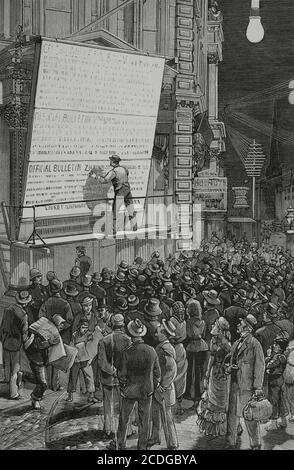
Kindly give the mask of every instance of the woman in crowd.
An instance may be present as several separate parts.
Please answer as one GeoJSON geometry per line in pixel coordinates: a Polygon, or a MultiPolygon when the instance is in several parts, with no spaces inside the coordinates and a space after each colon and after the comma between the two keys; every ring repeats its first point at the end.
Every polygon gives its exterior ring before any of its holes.
{"type": "Polygon", "coordinates": [[[226,422],[228,403],[228,395],[229,391],[228,384],[229,377],[225,372],[225,358],[231,350],[229,324],[225,318],[220,317],[215,323],[211,331],[212,337],[210,347],[210,357],[204,384],[207,391],[206,395],[202,400],[199,406],[198,413],[198,422],[200,430],[206,435],[215,437],[225,435],[227,428],[227,422],[226,422]]]}

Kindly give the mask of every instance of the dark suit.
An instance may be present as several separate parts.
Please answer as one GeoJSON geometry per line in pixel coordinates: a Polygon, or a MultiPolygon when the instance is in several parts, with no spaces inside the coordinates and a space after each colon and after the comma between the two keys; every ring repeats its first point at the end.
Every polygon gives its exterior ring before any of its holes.
{"type": "Polygon", "coordinates": [[[114,330],[112,333],[104,337],[102,341],[99,342],[98,347],[98,356],[97,360],[99,373],[100,377],[100,381],[103,387],[104,422],[104,431],[108,434],[115,431],[113,424],[114,424],[114,399],[117,399],[118,403],[120,402],[120,396],[117,377],[116,379],[117,370],[123,351],[131,346],[131,339],[122,330],[114,330]]]}
{"type": "Polygon", "coordinates": [[[30,305],[30,309],[32,313],[33,319],[33,321],[37,321],[39,317],[39,311],[43,303],[47,300],[49,296],[48,294],[48,290],[45,286],[33,284],[29,286],[28,291],[31,295],[33,300],[32,301],[30,305]]]}
{"type": "Polygon", "coordinates": [[[98,307],[101,307],[103,303],[103,299],[106,299],[107,296],[106,291],[97,284],[93,284],[90,288],[90,293],[96,297],[98,303],[98,307]]]}
{"type": "Polygon", "coordinates": [[[151,441],[160,442],[160,415],[164,431],[167,448],[169,449],[178,447],[178,440],[172,412],[172,407],[176,402],[176,397],[174,384],[177,374],[176,353],[174,348],[167,339],[156,347],[156,352],[158,356],[161,373],[161,384],[162,390],[156,389],[154,395],[152,406],[152,434],[151,441]]]}
{"type": "Polygon", "coordinates": [[[119,448],[123,449],[126,447],[127,427],[130,416],[137,401],[138,403],[138,411],[139,417],[138,432],[139,436],[138,441],[138,449],[147,449],[148,440],[150,429],[150,419],[152,396],[160,381],[161,377],[159,362],[155,350],[151,347],[145,344],[142,339],[137,338],[129,348],[124,351],[118,371],[118,376],[122,390],[122,404],[117,435],[119,448]]]}
{"type": "Polygon", "coordinates": [[[81,272],[81,276],[83,277],[88,274],[92,264],[92,262],[91,258],[86,255],[81,255],[83,256],[79,256],[76,260],[76,266],[78,266],[80,268],[81,272]]]}
{"type": "MultiPolygon", "coordinates": [[[[237,430],[244,407],[246,406],[255,390],[261,390],[263,385],[265,366],[265,360],[261,345],[257,339],[249,333],[245,338],[241,338],[233,344],[232,348],[230,365],[234,364],[238,366],[238,371],[232,370],[231,375],[228,415],[228,438],[231,445],[235,446],[237,438],[237,430]]],[[[245,424],[249,435],[250,445],[252,448],[260,445],[260,426],[259,422],[245,420],[245,424]]]]}
{"type": "Polygon", "coordinates": [[[9,384],[10,393],[10,397],[14,398],[18,396],[17,376],[20,371],[20,352],[22,344],[25,342],[28,336],[28,317],[25,310],[18,304],[8,306],[4,311],[3,317],[0,329],[0,341],[2,342],[3,352],[3,360],[5,379],[9,384]]]}

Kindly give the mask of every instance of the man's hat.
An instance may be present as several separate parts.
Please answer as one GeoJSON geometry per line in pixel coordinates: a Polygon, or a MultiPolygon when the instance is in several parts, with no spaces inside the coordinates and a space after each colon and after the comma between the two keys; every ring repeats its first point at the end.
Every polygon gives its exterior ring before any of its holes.
{"type": "Polygon", "coordinates": [[[38,277],[42,277],[42,273],[37,269],[36,268],[32,268],[30,271],[30,279],[31,281],[38,277]]]}
{"type": "Polygon", "coordinates": [[[32,301],[32,297],[29,293],[28,291],[24,290],[22,291],[21,291],[16,294],[16,298],[17,302],[24,305],[30,303],[32,301]]]}
{"type": "Polygon", "coordinates": [[[99,272],[95,272],[92,277],[92,281],[98,282],[101,281],[101,277],[99,272]]]}
{"type": "Polygon", "coordinates": [[[126,298],[127,296],[127,291],[124,287],[120,286],[114,288],[114,292],[117,297],[121,297],[126,298]]]}
{"type": "Polygon", "coordinates": [[[118,155],[114,154],[115,155],[111,155],[109,158],[109,160],[115,162],[115,163],[119,163],[121,160],[121,159],[118,155]]]}
{"type": "Polygon", "coordinates": [[[144,309],[144,311],[148,316],[153,317],[157,317],[161,315],[162,313],[162,311],[160,307],[160,302],[159,300],[155,298],[151,298],[147,304],[144,309]]]}
{"type": "Polygon", "coordinates": [[[150,263],[149,268],[152,274],[153,273],[158,273],[160,270],[160,268],[158,264],[151,264],[150,263]]]}
{"type": "Polygon", "coordinates": [[[142,337],[146,335],[147,329],[145,325],[138,319],[135,319],[135,320],[128,323],[127,328],[131,336],[136,337],[142,337]]]}
{"type": "Polygon", "coordinates": [[[90,287],[92,284],[92,279],[91,275],[85,275],[82,280],[82,285],[85,287],[90,287]]]}
{"type": "Polygon", "coordinates": [[[127,262],[126,261],[122,260],[118,266],[119,270],[125,272],[127,272],[129,268],[129,266],[127,262]]]}
{"type": "Polygon", "coordinates": [[[257,326],[257,321],[255,317],[251,314],[248,314],[244,319],[243,317],[243,321],[248,325],[254,330],[257,326]]]}
{"type": "Polygon", "coordinates": [[[134,261],[135,263],[140,265],[141,264],[143,263],[143,258],[141,257],[136,257],[134,261]]]}
{"type": "Polygon", "coordinates": [[[125,274],[123,273],[124,272],[118,271],[115,277],[115,280],[120,282],[124,282],[125,280],[125,274]]]}
{"type": "Polygon", "coordinates": [[[183,294],[185,294],[189,297],[191,297],[196,294],[196,290],[192,287],[188,287],[187,290],[186,288],[184,292],[183,290],[183,294]]]}
{"type": "Polygon", "coordinates": [[[162,324],[164,328],[168,334],[169,336],[174,337],[175,335],[176,327],[171,320],[166,321],[168,320],[163,319],[162,322],[162,324]]]}
{"type": "Polygon", "coordinates": [[[86,253],[86,249],[85,246],[77,246],[76,249],[77,252],[85,254],[86,253]]]}
{"type": "Polygon", "coordinates": [[[65,323],[66,321],[61,315],[57,314],[55,314],[54,316],[53,314],[52,321],[55,325],[55,326],[59,327],[60,325],[65,323]]]}
{"type": "Polygon", "coordinates": [[[171,279],[169,274],[166,272],[160,272],[159,274],[159,278],[164,282],[170,282],[171,279]]]}
{"type": "Polygon", "coordinates": [[[174,291],[174,287],[172,282],[165,282],[163,287],[166,289],[166,292],[170,292],[174,291]]]}
{"type": "Polygon", "coordinates": [[[160,253],[158,251],[154,251],[151,255],[151,259],[154,258],[160,258],[160,253]]]}
{"type": "Polygon", "coordinates": [[[111,272],[110,268],[106,267],[103,267],[102,271],[101,272],[101,276],[105,274],[111,274],[111,272]]]}
{"type": "Polygon", "coordinates": [[[218,305],[221,303],[218,297],[218,293],[214,290],[210,290],[208,291],[203,291],[203,296],[207,302],[209,304],[214,305],[218,305]]]}
{"type": "Polygon", "coordinates": [[[63,288],[63,286],[62,282],[57,279],[54,279],[51,283],[51,291],[52,293],[56,293],[60,292],[63,288]]]}
{"type": "Polygon", "coordinates": [[[120,314],[115,314],[112,318],[112,320],[111,321],[113,326],[124,326],[124,316],[120,314]]]}
{"type": "Polygon", "coordinates": [[[128,306],[131,307],[136,307],[139,303],[139,299],[138,297],[134,295],[130,295],[127,300],[128,300],[128,306]]]}
{"type": "Polygon", "coordinates": [[[82,300],[81,305],[84,306],[88,306],[93,304],[93,302],[94,298],[88,297],[86,297],[82,300]]]}
{"type": "Polygon", "coordinates": [[[128,310],[128,303],[126,298],[122,297],[118,297],[115,301],[115,307],[121,311],[126,312],[124,311],[128,310]]]}
{"type": "Polygon", "coordinates": [[[182,276],[182,284],[185,284],[183,285],[188,286],[192,285],[193,282],[190,276],[186,275],[182,276]]]}
{"type": "Polygon", "coordinates": [[[73,277],[79,277],[81,273],[81,271],[79,267],[77,266],[75,266],[71,269],[70,274],[73,277]]]}
{"type": "Polygon", "coordinates": [[[66,295],[73,297],[76,297],[79,293],[78,289],[72,284],[68,284],[65,288],[64,290],[66,295]]]}
{"type": "Polygon", "coordinates": [[[146,276],[141,274],[141,275],[138,276],[137,281],[138,284],[143,286],[143,284],[144,286],[147,280],[147,277],[146,276]]]}
{"type": "Polygon", "coordinates": [[[137,279],[139,275],[139,273],[137,269],[133,268],[131,269],[130,270],[128,276],[128,278],[132,281],[137,279]]]}
{"type": "Polygon", "coordinates": [[[46,277],[48,281],[49,282],[50,282],[54,279],[56,279],[56,273],[53,271],[48,271],[46,275],[46,277]]]}

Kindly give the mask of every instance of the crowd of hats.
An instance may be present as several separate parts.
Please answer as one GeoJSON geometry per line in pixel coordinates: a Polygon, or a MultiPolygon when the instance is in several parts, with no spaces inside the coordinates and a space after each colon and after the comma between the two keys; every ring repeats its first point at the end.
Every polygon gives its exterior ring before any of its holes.
{"type": "MultiPolygon", "coordinates": [[[[213,235],[209,242],[203,242],[198,250],[187,252],[182,252],[178,255],[170,255],[167,259],[163,259],[158,251],[154,251],[148,261],[138,256],[131,265],[124,260],[119,262],[115,271],[106,266],[99,272],[81,277],[81,271],[78,266],[74,266],[69,273],[72,280],[80,278],[81,287],[88,288],[94,283],[98,284],[107,278],[111,284],[113,298],[111,304],[114,313],[125,315],[128,310],[135,310],[142,306],[142,299],[146,300],[142,313],[148,317],[155,318],[162,313],[160,305],[162,299],[170,299],[168,304],[172,311],[174,316],[180,318],[185,314],[183,295],[188,299],[196,296],[200,291],[207,304],[216,307],[220,305],[219,292],[229,287],[231,293],[244,304],[255,293],[255,302],[251,301],[251,307],[263,302],[269,315],[275,316],[281,308],[287,309],[288,305],[284,300],[279,307],[270,301],[271,297],[276,286],[283,286],[287,295],[294,291],[294,281],[293,277],[294,259],[289,251],[280,247],[258,246],[254,239],[251,243],[243,241],[233,241],[226,239],[220,239],[213,235]]],[[[75,297],[80,293],[75,284],[66,284],[65,288],[53,271],[49,271],[46,276],[53,294],[59,293],[63,290],[68,297],[75,297]]],[[[24,290],[17,294],[17,299],[20,304],[27,305],[32,299],[28,291],[24,290]]],[[[43,276],[37,268],[31,268],[30,275],[30,281],[43,276]]],[[[87,306],[92,304],[93,298],[89,296],[82,299],[82,305],[87,306]]],[[[103,303],[102,310],[109,307],[109,298],[103,303]]]]}

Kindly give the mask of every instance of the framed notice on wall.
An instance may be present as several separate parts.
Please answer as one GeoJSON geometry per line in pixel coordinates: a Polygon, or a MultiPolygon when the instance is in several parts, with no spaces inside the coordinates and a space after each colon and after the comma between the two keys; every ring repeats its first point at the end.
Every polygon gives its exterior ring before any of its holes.
{"type": "Polygon", "coordinates": [[[195,177],[193,184],[193,202],[196,204],[201,204],[201,210],[205,212],[223,211],[227,211],[227,178],[223,177],[195,177]]]}
{"type": "MultiPolygon", "coordinates": [[[[28,139],[24,197],[24,206],[43,205],[35,210],[38,218],[45,218],[75,216],[84,216],[91,213],[91,209],[85,200],[89,198],[112,198],[112,185],[91,191],[89,180],[89,173],[95,166],[104,174],[109,168],[109,156],[116,153],[122,158],[121,164],[129,169],[129,181],[134,198],[145,198],[147,189],[164,67],[164,59],[126,51],[103,48],[96,46],[45,39],[41,39],[36,78],[34,102],[31,113],[31,131],[28,139]]],[[[31,217],[31,210],[24,209],[22,218],[31,217]]]]}

